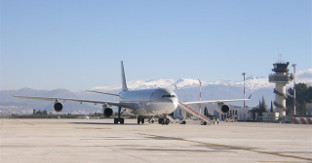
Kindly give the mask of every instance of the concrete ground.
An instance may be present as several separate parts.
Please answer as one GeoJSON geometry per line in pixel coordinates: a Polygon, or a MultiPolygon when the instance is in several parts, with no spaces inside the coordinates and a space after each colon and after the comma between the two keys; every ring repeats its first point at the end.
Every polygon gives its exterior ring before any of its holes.
{"type": "Polygon", "coordinates": [[[99,120],[55,119],[0,119],[0,162],[102,162],[134,162],[138,163],[155,162],[270,162],[312,162],[312,125],[277,124],[259,123],[222,123],[218,125],[210,125],[204,126],[197,124],[188,124],[184,125],[176,124],[165,125],[153,124],[137,125],[135,120],[126,119],[124,125],[116,125],[112,124],[113,119],[99,120]]]}

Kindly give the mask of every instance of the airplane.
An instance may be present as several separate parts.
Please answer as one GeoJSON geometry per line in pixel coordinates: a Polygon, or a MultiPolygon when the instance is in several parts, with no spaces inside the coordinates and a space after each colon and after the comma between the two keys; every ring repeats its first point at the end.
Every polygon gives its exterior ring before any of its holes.
{"type": "Polygon", "coordinates": [[[13,95],[14,97],[26,99],[32,99],[39,100],[50,101],[54,102],[53,108],[55,112],[61,112],[63,109],[63,105],[61,101],[70,101],[79,102],[80,104],[85,103],[101,104],[104,109],[104,115],[108,117],[112,116],[113,112],[111,107],[114,106],[118,107],[118,116],[114,118],[114,124],[124,124],[124,119],[122,116],[122,108],[128,110],[133,114],[137,116],[137,124],[144,123],[144,119],[147,117],[154,122],[153,117],[158,115],[158,123],[167,125],[170,123],[169,114],[175,111],[178,107],[181,108],[187,112],[202,120],[203,124],[211,123],[211,120],[205,116],[189,106],[189,105],[198,104],[217,103],[219,107],[219,112],[223,113],[227,113],[229,110],[229,106],[223,103],[227,102],[246,101],[250,99],[217,100],[209,101],[204,101],[182,102],[178,100],[178,97],[175,92],[169,89],[165,88],[146,89],[136,90],[129,90],[127,86],[125,71],[123,61],[121,61],[121,70],[122,88],[120,94],[115,94],[90,90],[86,90],[90,92],[103,94],[113,96],[119,97],[119,102],[98,101],[78,99],[65,98],[49,97],[44,97],[22,96],[13,95]]]}

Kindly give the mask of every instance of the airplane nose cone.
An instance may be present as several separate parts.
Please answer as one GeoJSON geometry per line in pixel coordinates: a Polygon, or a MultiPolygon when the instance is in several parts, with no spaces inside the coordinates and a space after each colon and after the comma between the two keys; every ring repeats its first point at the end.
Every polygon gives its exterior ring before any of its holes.
{"type": "Polygon", "coordinates": [[[175,110],[178,106],[178,101],[176,100],[174,101],[173,102],[173,103],[175,110]]]}
{"type": "Polygon", "coordinates": [[[178,101],[175,97],[174,99],[170,99],[170,100],[176,110],[177,106],[178,108],[178,101]]]}

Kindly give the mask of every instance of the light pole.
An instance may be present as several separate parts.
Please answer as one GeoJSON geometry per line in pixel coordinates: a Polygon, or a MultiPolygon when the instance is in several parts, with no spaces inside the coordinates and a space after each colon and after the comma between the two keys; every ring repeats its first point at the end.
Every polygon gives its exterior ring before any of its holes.
{"type": "MultiPolygon", "coordinates": [[[[244,99],[247,99],[246,98],[246,93],[245,86],[245,82],[246,78],[244,77],[246,77],[246,73],[244,72],[242,73],[244,80],[244,93],[243,91],[244,95],[244,99]]],[[[246,107],[246,101],[244,100],[244,110],[246,107]]]]}
{"type": "Polygon", "coordinates": [[[294,69],[293,79],[294,83],[294,89],[293,87],[294,92],[294,96],[293,100],[295,101],[293,101],[294,109],[294,115],[296,115],[296,79],[295,81],[296,77],[296,64],[292,64],[292,66],[294,69]]]}

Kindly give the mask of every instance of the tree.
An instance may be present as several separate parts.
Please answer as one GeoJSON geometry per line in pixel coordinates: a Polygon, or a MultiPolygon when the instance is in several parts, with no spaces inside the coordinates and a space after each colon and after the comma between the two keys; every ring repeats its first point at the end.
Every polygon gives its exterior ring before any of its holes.
{"type": "Polygon", "coordinates": [[[267,108],[264,97],[262,95],[262,99],[263,100],[259,101],[259,111],[261,117],[262,115],[262,113],[267,111],[267,108]]]}
{"type": "Polygon", "coordinates": [[[253,108],[248,112],[251,112],[253,115],[254,120],[255,118],[255,116],[257,112],[258,116],[262,116],[262,113],[267,111],[267,108],[264,97],[263,96],[261,100],[259,100],[259,105],[257,107],[253,108]]]}
{"type": "Polygon", "coordinates": [[[272,114],[273,110],[273,102],[271,101],[270,111],[272,114]]]}
{"type": "Polygon", "coordinates": [[[213,119],[213,115],[211,115],[208,111],[207,107],[205,105],[204,111],[204,115],[209,118],[212,119],[213,119]]]}
{"type": "MultiPolygon", "coordinates": [[[[312,86],[308,87],[307,84],[303,83],[299,83],[297,84],[296,85],[296,103],[297,103],[296,107],[297,109],[296,114],[299,115],[305,115],[306,111],[306,103],[311,103],[312,101],[312,86]]],[[[286,102],[287,110],[287,114],[289,115],[293,114],[293,109],[294,105],[293,100],[294,92],[293,88],[289,88],[288,91],[288,96],[286,102]]]]}

